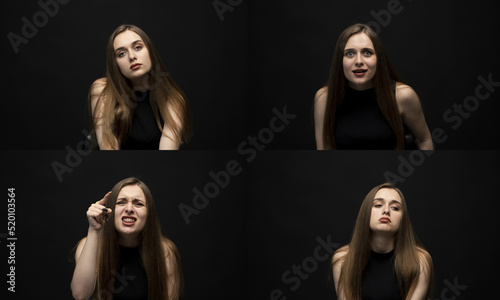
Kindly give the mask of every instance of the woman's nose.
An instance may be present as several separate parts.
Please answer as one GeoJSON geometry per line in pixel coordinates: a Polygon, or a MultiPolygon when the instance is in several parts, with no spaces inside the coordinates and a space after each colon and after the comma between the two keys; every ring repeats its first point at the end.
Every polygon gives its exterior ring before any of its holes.
{"type": "Polygon", "coordinates": [[[125,211],[127,212],[131,212],[133,209],[133,207],[131,203],[128,203],[125,207],[125,211]]]}
{"type": "Polygon", "coordinates": [[[136,56],[134,52],[134,51],[129,50],[129,59],[131,63],[133,61],[136,60],[136,56]]]}
{"type": "Polygon", "coordinates": [[[356,64],[358,66],[360,66],[364,64],[362,58],[361,53],[358,53],[356,57],[355,65],[356,64]]]}

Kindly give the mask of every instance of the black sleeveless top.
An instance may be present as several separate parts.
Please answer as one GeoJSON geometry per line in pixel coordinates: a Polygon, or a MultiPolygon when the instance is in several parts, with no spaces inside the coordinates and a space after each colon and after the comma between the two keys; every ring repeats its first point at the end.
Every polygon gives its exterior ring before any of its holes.
{"type": "Polygon", "coordinates": [[[382,149],[386,149],[390,150],[394,149],[397,143],[397,138],[389,123],[380,109],[373,88],[362,91],[358,91],[346,85],[345,95],[343,101],[337,108],[335,120],[335,142],[338,149],[352,150],[357,149],[365,149],[369,150],[382,149]]]}
{"type": "MultiPolygon", "coordinates": [[[[157,125],[152,108],[150,104],[150,92],[149,90],[145,92],[135,91],[137,105],[134,112],[131,129],[128,136],[121,144],[120,149],[125,150],[130,150],[134,149],[143,150],[158,150],[162,132],[157,125]]],[[[163,121],[160,114],[160,121],[163,125],[163,121]]]]}
{"type": "Polygon", "coordinates": [[[400,297],[394,266],[394,250],[385,254],[372,251],[362,280],[362,300],[401,300],[401,295],[400,297]]]}
{"type": "Polygon", "coordinates": [[[113,299],[116,300],[148,299],[148,285],[146,273],[142,261],[139,250],[139,247],[132,248],[124,247],[120,247],[120,264],[115,276],[113,299]]]}

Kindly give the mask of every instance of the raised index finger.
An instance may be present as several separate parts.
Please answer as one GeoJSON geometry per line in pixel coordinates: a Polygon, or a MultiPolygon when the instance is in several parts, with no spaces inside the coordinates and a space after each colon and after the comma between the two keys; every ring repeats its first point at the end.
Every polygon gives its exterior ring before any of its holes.
{"type": "Polygon", "coordinates": [[[105,206],[109,197],[111,193],[111,191],[109,192],[103,197],[104,198],[96,202],[96,204],[99,204],[105,206]]]}

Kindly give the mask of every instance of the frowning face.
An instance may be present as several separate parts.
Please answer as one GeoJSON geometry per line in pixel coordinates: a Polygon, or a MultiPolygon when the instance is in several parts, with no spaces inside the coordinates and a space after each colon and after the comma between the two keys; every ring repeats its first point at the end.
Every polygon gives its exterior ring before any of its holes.
{"type": "Polygon", "coordinates": [[[144,228],[146,223],[147,213],[146,199],[143,190],[137,185],[128,185],[121,189],[118,195],[115,207],[115,227],[119,235],[120,236],[137,237],[144,228]]]}

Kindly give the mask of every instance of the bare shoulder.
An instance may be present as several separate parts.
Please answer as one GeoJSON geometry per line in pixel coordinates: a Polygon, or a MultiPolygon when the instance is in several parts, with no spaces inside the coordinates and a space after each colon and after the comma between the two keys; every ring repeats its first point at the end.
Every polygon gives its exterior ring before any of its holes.
{"type": "Polygon", "coordinates": [[[419,262],[422,270],[423,269],[428,270],[432,264],[432,258],[428,252],[424,249],[419,247],[417,247],[417,253],[419,260],[419,262]]]}
{"type": "Polygon", "coordinates": [[[107,83],[107,81],[105,77],[101,78],[100,78],[94,81],[91,86],[91,92],[92,96],[97,95],[98,95],[102,92],[105,87],[107,83]]]}
{"type": "MultiPolygon", "coordinates": [[[[100,78],[96,80],[95,80],[91,86],[90,91],[90,100],[91,104],[92,114],[94,114],[95,109],[98,102],[102,97],[100,97],[102,93],[102,92],[106,86],[107,82],[106,78],[100,78]]],[[[99,107],[102,107],[102,101],[99,107]]]]}
{"type": "Polygon", "coordinates": [[[170,254],[175,253],[178,251],[176,246],[171,240],[167,238],[163,238],[162,241],[163,248],[165,256],[166,257],[168,257],[170,254]]]}
{"type": "Polygon", "coordinates": [[[398,104],[403,105],[414,105],[420,102],[417,93],[408,85],[398,82],[396,85],[396,97],[398,104]]]}
{"type": "Polygon", "coordinates": [[[332,257],[332,264],[335,265],[339,262],[342,263],[345,258],[349,252],[349,245],[344,245],[344,246],[340,248],[336,251],[332,257]]]}
{"type": "Polygon", "coordinates": [[[316,92],[315,97],[315,103],[322,105],[325,105],[327,100],[328,90],[328,86],[327,88],[326,86],[321,88],[316,92]]]}

